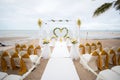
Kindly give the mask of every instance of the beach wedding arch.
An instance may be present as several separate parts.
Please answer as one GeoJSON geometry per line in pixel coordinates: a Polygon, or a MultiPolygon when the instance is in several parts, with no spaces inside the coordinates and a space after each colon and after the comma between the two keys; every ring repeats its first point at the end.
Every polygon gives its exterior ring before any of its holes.
{"type": "Polygon", "coordinates": [[[57,27],[53,29],[53,34],[57,37],[59,37],[59,34],[62,34],[62,38],[63,36],[64,38],[68,36],[68,29],[66,27],[60,28],[57,27]]]}

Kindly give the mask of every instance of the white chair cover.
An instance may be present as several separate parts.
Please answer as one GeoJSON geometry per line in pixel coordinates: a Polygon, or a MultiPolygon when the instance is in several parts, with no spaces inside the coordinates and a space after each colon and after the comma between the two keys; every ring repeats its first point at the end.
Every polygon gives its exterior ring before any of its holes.
{"type": "Polygon", "coordinates": [[[91,46],[91,52],[95,51],[96,49],[96,47],[95,46],[91,46]]]}
{"type": "Polygon", "coordinates": [[[14,75],[13,74],[9,75],[2,80],[21,80],[22,78],[22,77],[18,75],[14,75]]]}
{"type": "Polygon", "coordinates": [[[26,65],[28,70],[31,68],[32,68],[33,64],[30,58],[22,58],[26,65]]]}
{"type": "Polygon", "coordinates": [[[77,60],[79,57],[79,49],[76,44],[72,44],[70,51],[70,57],[73,59],[77,60]]]}
{"type": "Polygon", "coordinates": [[[120,55],[120,53],[118,52],[116,52],[116,62],[118,65],[118,59],[120,55]]]}
{"type": "Polygon", "coordinates": [[[82,57],[83,60],[80,61],[81,64],[86,68],[85,64],[84,66],[85,63],[88,64],[88,65],[92,70],[97,71],[98,70],[97,63],[98,56],[93,56],[89,54],[84,54],[82,57]]]}
{"type": "Polygon", "coordinates": [[[6,62],[8,67],[10,67],[11,70],[11,64],[10,57],[9,56],[5,56],[4,58],[6,62]]]}
{"type": "Polygon", "coordinates": [[[34,54],[34,49],[32,48],[30,48],[30,52],[32,53],[29,54],[34,54]]]}
{"type": "Polygon", "coordinates": [[[0,72],[0,80],[3,80],[3,77],[4,79],[7,75],[8,77],[8,74],[4,72],[0,72]]]}
{"type": "Polygon", "coordinates": [[[20,51],[19,54],[19,56],[21,56],[27,53],[27,51],[20,51]]]}
{"type": "Polygon", "coordinates": [[[97,80],[120,80],[120,76],[113,71],[108,69],[101,71],[98,75],[96,79],[97,80]]]}
{"type": "Polygon", "coordinates": [[[86,54],[90,54],[89,51],[90,47],[89,46],[85,46],[85,52],[86,54]]]}
{"type": "Polygon", "coordinates": [[[117,73],[117,75],[118,73],[120,77],[120,66],[115,66],[111,68],[111,70],[117,73]]]}
{"type": "Polygon", "coordinates": [[[21,58],[17,57],[12,59],[14,60],[16,66],[19,67],[20,67],[20,59],[21,58]]]}
{"type": "Polygon", "coordinates": [[[115,54],[109,54],[109,63],[112,64],[113,64],[113,60],[112,59],[114,55],[115,54]]]}
{"type": "Polygon", "coordinates": [[[38,56],[36,55],[30,55],[30,57],[31,61],[35,64],[38,59],[38,56]]]}
{"type": "Polygon", "coordinates": [[[37,51],[37,55],[40,56],[41,56],[41,50],[40,49],[36,49],[37,51]]]}
{"type": "Polygon", "coordinates": [[[50,57],[51,51],[49,45],[50,44],[45,44],[43,50],[42,49],[42,54],[41,54],[44,59],[48,59],[50,57]]]}
{"type": "Polygon", "coordinates": [[[106,55],[101,55],[102,62],[102,66],[105,66],[105,63],[106,55]]]}

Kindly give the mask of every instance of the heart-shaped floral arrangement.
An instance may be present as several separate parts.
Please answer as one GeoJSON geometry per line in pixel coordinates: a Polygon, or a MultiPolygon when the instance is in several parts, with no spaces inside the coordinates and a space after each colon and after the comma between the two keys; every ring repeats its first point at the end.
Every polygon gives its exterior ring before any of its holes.
{"type": "Polygon", "coordinates": [[[59,34],[63,35],[61,37],[65,37],[67,37],[68,33],[68,29],[66,27],[60,28],[56,27],[55,29],[54,27],[53,33],[56,37],[60,37],[60,36],[59,35],[59,34]]]}

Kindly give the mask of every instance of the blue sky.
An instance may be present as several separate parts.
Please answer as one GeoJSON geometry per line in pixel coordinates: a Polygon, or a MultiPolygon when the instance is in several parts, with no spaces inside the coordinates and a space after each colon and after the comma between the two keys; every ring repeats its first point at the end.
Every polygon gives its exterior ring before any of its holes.
{"type": "MultiPolygon", "coordinates": [[[[120,30],[120,16],[119,12],[112,8],[103,14],[97,17],[92,18],[93,13],[97,7],[98,7],[102,4],[106,2],[110,2],[115,0],[0,0],[0,30],[39,30],[39,28],[37,24],[37,22],[39,18],[43,20],[43,22],[48,23],[50,23],[49,20],[54,19],[58,20],[60,19],[65,20],[67,19],[72,21],[70,22],[76,22],[77,19],[80,18],[82,23],[81,28],[83,30],[120,30]]],[[[50,27],[57,25],[52,23],[52,24],[50,27]]],[[[70,27],[78,26],[75,24],[70,27]]],[[[62,24],[64,24],[63,22],[62,24]]]]}

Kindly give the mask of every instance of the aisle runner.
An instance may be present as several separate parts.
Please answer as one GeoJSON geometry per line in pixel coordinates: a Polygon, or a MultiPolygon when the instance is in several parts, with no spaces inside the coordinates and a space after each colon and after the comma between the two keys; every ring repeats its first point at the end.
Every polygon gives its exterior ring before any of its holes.
{"type": "Polygon", "coordinates": [[[66,58],[64,57],[69,57],[70,55],[69,53],[66,45],[65,42],[59,43],[61,42],[57,42],[51,57],[50,60],[49,60],[45,70],[42,76],[41,80],[80,80],[76,71],[75,67],[71,58],[66,58]]]}
{"type": "Polygon", "coordinates": [[[66,57],[70,57],[70,55],[67,48],[66,43],[67,42],[61,42],[57,41],[55,45],[55,47],[51,56],[52,57],[63,57],[61,58],[66,57]]]}

